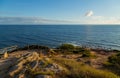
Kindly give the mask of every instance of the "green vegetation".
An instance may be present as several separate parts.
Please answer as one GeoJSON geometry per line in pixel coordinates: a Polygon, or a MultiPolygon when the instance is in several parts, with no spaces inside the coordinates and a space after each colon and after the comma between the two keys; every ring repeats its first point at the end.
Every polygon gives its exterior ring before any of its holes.
{"type": "Polygon", "coordinates": [[[110,59],[107,61],[114,65],[120,65],[120,52],[116,54],[109,57],[108,59],[110,59]]]}
{"type": "Polygon", "coordinates": [[[75,46],[71,44],[63,44],[58,47],[56,48],[60,50],[70,51],[77,54],[78,53],[86,51],[86,49],[84,48],[79,46],[75,46]]]}
{"type": "Polygon", "coordinates": [[[73,52],[73,53],[77,54],[81,54],[79,53],[86,51],[86,49],[82,47],[78,46],[76,46],[74,51],[73,52]]]}
{"type": "MultiPolygon", "coordinates": [[[[10,74],[11,77],[17,77],[17,75],[25,74],[24,75],[24,76],[30,78],[34,78],[38,75],[47,75],[53,78],[120,78],[120,51],[116,51],[100,50],[95,49],[95,50],[78,46],[75,46],[71,44],[63,44],[58,47],[59,48],[53,49],[48,48],[50,47],[35,45],[27,46],[19,50],[26,50],[30,51],[30,50],[32,51],[27,53],[29,54],[24,55],[25,52],[23,52],[22,56],[17,57],[20,59],[10,67],[15,70],[10,71],[8,75],[10,74]],[[13,68],[17,65],[18,65],[17,69],[15,69],[13,68]],[[107,54],[106,52],[108,51],[109,53],[107,54]],[[25,73],[22,73],[23,72],[25,73]]],[[[0,70],[1,75],[2,74],[2,70],[0,70]]],[[[15,58],[16,56],[16,55],[14,56],[15,58]]],[[[10,77],[5,77],[8,78],[10,77]]],[[[19,53],[18,55],[20,55],[19,53]]],[[[13,57],[13,55],[11,56],[13,57]]],[[[10,70],[9,68],[8,70],[10,70]]]]}
{"type": "Polygon", "coordinates": [[[72,51],[76,48],[71,44],[63,44],[59,46],[58,49],[70,51],[72,51]]]}
{"type": "Polygon", "coordinates": [[[40,67],[35,68],[37,69],[32,69],[34,68],[30,66],[32,65],[28,64],[26,65],[26,69],[27,73],[26,71],[25,74],[30,75],[31,75],[31,78],[34,78],[34,76],[39,75],[49,75],[53,76],[55,73],[53,71],[49,70],[42,70],[44,69],[50,64],[52,64],[52,60],[51,60],[47,58],[42,58],[42,60],[40,60],[41,63],[40,67]]]}
{"type": "Polygon", "coordinates": [[[85,50],[82,55],[82,57],[91,57],[92,56],[90,52],[90,50],[85,50]]]}
{"type": "Polygon", "coordinates": [[[96,69],[93,68],[85,65],[79,62],[77,62],[74,60],[62,58],[53,58],[54,61],[63,66],[67,68],[69,71],[67,72],[61,73],[63,74],[59,77],[66,78],[120,78],[120,77],[119,77],[116,75],[110,72],[96,69]]]}
{"type": "Polygon", "coordinates": [[[76,54],[82,54],[82,57],[92,57],[92,55],[89,49],[83,48],[84,47],[75,46],[71,44],[63,44],[59,46],[58,49],[62,52],[66,54],[71,54],[69,53],[76,54]]]}
{"type": "Polygon", "coordinates": [[[106,68],[119,75],[120,75],[120,52],[116,53],[118,54],[111,55],[108,59],[108,61],[109,62],[105,63],[106,68]]]}

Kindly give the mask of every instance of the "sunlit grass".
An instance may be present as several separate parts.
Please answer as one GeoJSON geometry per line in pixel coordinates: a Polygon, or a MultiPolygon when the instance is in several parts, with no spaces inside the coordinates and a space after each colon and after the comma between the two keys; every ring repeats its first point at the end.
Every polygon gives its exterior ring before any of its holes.
{"type": "Polygon", "coordinates": [[[65,67],[70,71],[66,73],[63,74],[67,76],[65,77],[76,78],[120,78],[120,77],[119,77],[116,75],[110,72],[96,69],[93,68],[85,65],[79,62],[77,62],[74,60],[62,58],[53,58],[54,61],[60,64],[65,67]]]}

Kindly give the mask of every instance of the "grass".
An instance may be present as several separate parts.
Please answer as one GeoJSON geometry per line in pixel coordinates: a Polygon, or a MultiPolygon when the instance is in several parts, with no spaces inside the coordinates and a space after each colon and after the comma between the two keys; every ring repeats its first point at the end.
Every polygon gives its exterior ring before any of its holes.
{"type": "Polygon", "coordinates": [[[116,74],[120,75],[120,52],[117,52],[117,54],[114,54],[109,57],[107,62],[105,63],[104,64],[105,68],[115,73],[116,74]]]}
{"type": "MultiPolygon", "coordinates": [[[[118,69],[120,69],[120,55],[119,51],[116,55],[113,55],[109,57],[107,62],[105,62],[105,63],[107,67],[103,69],[105,70],[96,69],[87,65],[83,64],[85,63],[83,62],[84,63],[76,61],[76,57],[74,60],[74,55],[72,59],[68,58],[56,57],[56,55],[60,54],[65,55],[72,54],[81,55],[77,57],[84,59],[83,60],[94,58],[94,60],[97,56],[93,53],[95,52],[91,52],[91,50],[86,48],[83,48],[78,46],[74,46],[70,44],[63,44],[57,49],[50,49],[46,52],[48,52],[48,55],[44,56],[44,54],[42,52],[38,54],[36,53],[33,54],[32,58],[28,57],[29,56],[23,57],[22,58],[18,60],[18,64],[22,65],[22,67],[20,71],[25,70],[23,68],[24,67],[26,71],[25,71],[25,75],[29,75],[32,76],[28,78],[33,78],[37,75],[49,75],[53,77],[54,78],[120,78],[119,76],[117,76],[115,72],[112,71],[115,71],[120,72],[118,69]],[[60,66],[63,70],[58,73],[54,73],[56,72],[52,70],[47,70],[46,67],[53,64],[54,63],[60,66]],[[33,67],[35,67],[35,70],[32,66],[32,64],[34,64],[34,61],[38,61],[35,64],[37,64],[33,67]],[[110,66],[113,70],[110,70],[106,68],[110,66]]],[[[33,46],[30,48],[39,48],[34,46],[33,46]]],[[[56,66],[55,69],[60,67],[56,66]]],[[[0,73],[2,72],[1,70],[0,73]]],[[[18,72],[20,73],[22,72],[18,72]]]]}
{"type": "Polygon", "coordinates": [[[120,77],[110,72],[96,69],[93,68],[85,65],[79,62],[77,62],[74,60],[62,58],[53,58],[54,61],[61,65],[65,67],[70,71],[66,72],[65,72],[61,75],[65,76],[61,78],[120,78],[120,77]]]}
{"type": "Polygon", "coordinates": [[[43,59],[39,60],[43,62],[43,64],[41,64],[41,67],[37,67],[34,71],[33,69],[28,63],[26,66],[27,73],[25,74],[28,74],[32,76],[34,78],[35,75],[49,75],[53,76],[54,74],[55,73],[49,70],[47,70],[43,71],[44,67],[45,69],[47,65],[52,63],[52,59],[51,61],[48,57],[47,59],[45,58],[41,58],[43,59]]]}
{"type": "Polygon", "coordinates": [[[74,50],[75,46],[71,44],[63,44],[59,46],[58,49],[67,50],[69,51],[74,50]]]}
{"type": "Polygon", "coordinates": [[[53,51],[55,52],[65,54],[82,54],[83,57],[91,57],[91,55],[90,50],[89,50],[86,48],[81,47],[79,46],[75,46],[71,44],[61,44],[60,46],[56,48],[57,49],[53,51]]]}
{"type": "Polygon", "coordinates": [[[32,73],[35,75],[49,75],[53,76],[54,74],[54,72],[48,71],[39,71],[32,73]]]}

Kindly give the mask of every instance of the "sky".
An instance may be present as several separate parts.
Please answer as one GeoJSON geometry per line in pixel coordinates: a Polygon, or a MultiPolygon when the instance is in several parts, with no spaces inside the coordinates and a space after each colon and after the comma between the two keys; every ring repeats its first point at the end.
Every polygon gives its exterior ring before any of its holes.
{"type": "Polygon", "coordinates": [[[120,24],[120,0],[0,0],[0,24],[120,24]]]}

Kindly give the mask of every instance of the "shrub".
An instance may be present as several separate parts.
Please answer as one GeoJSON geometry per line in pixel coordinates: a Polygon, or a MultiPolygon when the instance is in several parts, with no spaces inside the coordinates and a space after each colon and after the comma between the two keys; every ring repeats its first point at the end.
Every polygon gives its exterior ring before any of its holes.
{"type": "Polygon", "coordinates": [[[90,50],[84,50],[82,56],[83,57],[91,57],[92,56],[90,52],[90,50]]]}
{"type": "Polygon", "coordinates": [[[72,54],[70,53],[78,54],[82,54],[83,57],[91,57],[92,56],[90,50],[87,49],[79,46],[75,46],[71,44],[63,44],[59,46],[56,50],[56,52],[62,52],[66,54],[72,54]]]}
{"type": "Polygon", "coordinates": [[[118,78],[120,77],[110,72],[102,70],[95,69],[91,67],[88,66],[76,61],[71,59],[59,58],[53,58],[54,61],[65,67],[70,71],[68,72],[66,72],[61,75],[65,77],[61,77],[64,78],[118,78]]]}
{"type": "Polygon", "coordinates": [[[115,73],[119,75],[120,75],[120,52],[114,55],[112,55],[108,58],[108,62],[104,64],[105,67],[109,70],[110,70],[115,73]]]}
{"type": "Polygon", "coordinates": [[[18,50],[31,50],[40,49],[47,50],[47,52],[50,48],[46,46],[36,45],[27,45],[29,46],[25,46],[17,49],[18,50]]]}
{"type": "Polygon", "coordinates": [[[113,55],[108,58],[108,62],[109,62],[115,65],[115,64],[119,64],[120,66],[120,53],[115,54],[117,55],[113,55]]]}
{"type": "Polygon", "coordinates": [[[73,51],[75,49],[74,45],[70,44],[63,44],[59,46],[58,49],[70,51],[73,51]]]}
{"type": "Polygon", "coordinates": [[[78,54],[80,54],[86,50],[87,49],[77,46],[76,46],[74,51],[73,52],[73,53],[78,54]]]}

